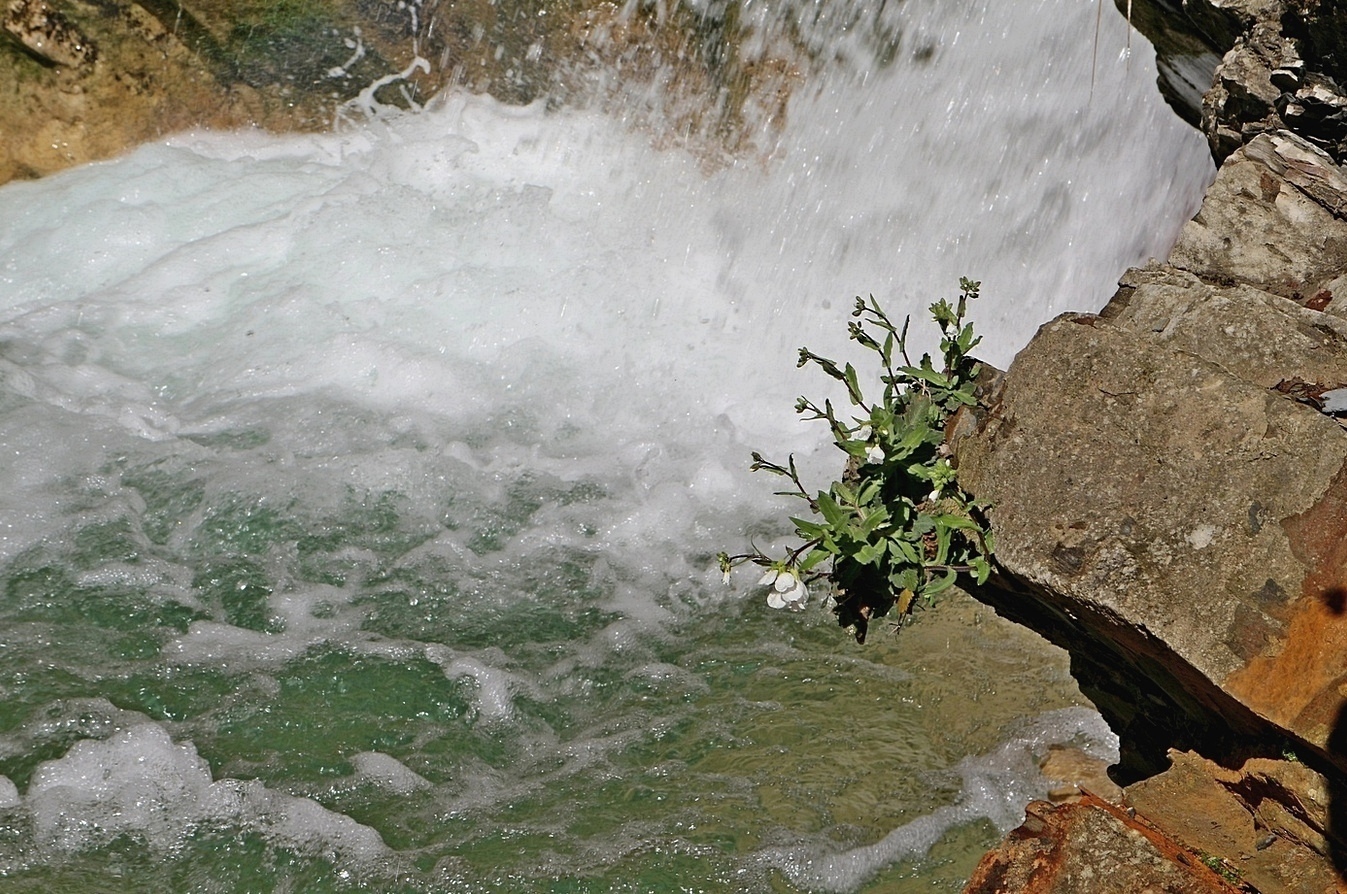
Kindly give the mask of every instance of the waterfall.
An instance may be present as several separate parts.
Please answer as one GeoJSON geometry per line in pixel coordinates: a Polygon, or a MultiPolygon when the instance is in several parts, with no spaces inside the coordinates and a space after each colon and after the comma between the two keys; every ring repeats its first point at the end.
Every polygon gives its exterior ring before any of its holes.
{"type": "Polygon", "coordinates": [[[770,612],[747,575],[723,586],[713,556],[786,538],[793,506],[746,469],[750,450],[796,458],[822,487],[841,456],[791,412],[795,395],[827,390],[794,364],[797,346],[850,357],[845,326],[853,295],[872,294],[919,329],[925,306],[969,276],[984,283],[974,314],[988,360],[1002,365],[1056,312],[1098,309],[1126,266],[1164,255],[1212,173],[1203,142],[1161,103],[1151,50],[1110,13],[1092,77],[1093,5],[1071,0],[952,3],[910,0],[868,11],[901,29],[903,51],[878,63],[849,4],[774,10],[744,2],[764,41],[787,21],[816,62],[793,89],[783,121],[760,121],[747,150],[717,157],[665,138],[649,117],[610,103],[508,105],[452,89],[415,114],[381,113],[324,135],[180,133],[115,160],[0,189],[0,704],[0,873],[24,890],[175,890],[579,891],[860,890],[872,884],[950,885],[1045,786],[1035,760],[1053,742],[1107,755],[1111,737],[1075,693],[1060,657],[965,601],[938,606],[899,635],[856,648],[817,602],[801,616],[770,612]]]}

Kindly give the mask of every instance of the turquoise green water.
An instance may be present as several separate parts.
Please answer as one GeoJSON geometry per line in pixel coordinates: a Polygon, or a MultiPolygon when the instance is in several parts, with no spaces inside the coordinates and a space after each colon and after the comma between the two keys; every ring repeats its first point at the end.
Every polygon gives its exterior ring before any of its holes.
{"type": "MultiPolygon", "coordinates": [[[[844,459],[790,412],[799,393],[827,396],[793,365],[799,344],[847,358],[845,315],[854,294],[873,292],[893,314],[917,313],[968,274],[985,281],[976,322],[1002,364],[1045,318],[1105,296],[1126,265],[1159,254],[1210,170],[1205,146],[1162,108],[1146,58],[1098,66],[1099,87],[1089,99],[1091,8],[1059,0],[974,5],[908,1],[872,9],[900,22],[912,56],[866,71],[851,28],[866,5],[844,3],[817,19],[820,60],[841,60],[800,87],[765,159],[706,161],[656,145],[621,116],[454,96],[434,108],[325,136],[182,135],[105,164],[0,189],[0,892],[146,892],[916,892],[957,890],[980,854],[1047,786],[1036,765],[1052,743],[1076,743],[1107,757],[1110,737],[1076,694],[1060,656],[966,600],[951,597],[897,636],[874,628],[864,648],[837,629],[820,593],[801,614],[770,611],[750,572],[724,586],[715,554],[785,548],[793,504],[747,470],[751,451],[795,460],[822,487],[844,459]]],[[[813,26],[768,15],[744,28],[813,26]]]]}
{"type": "MultiPolygon", "coordinates": [[[[963,780],[952,768],[963,756],[992,750],[1027,716],[1078,703],[1060,657],[961,597],[924,614],[912,628],[856,647],[818,609],[804,620],[767,611],[754,596],[720,597],[690,585],[655,599],[666,616],[658,629],[638,630],[610,607],[621,577],[583,548],[540,549],[523,562],[492,563],[464,581],[433,558],[413,558],[440,534],[394,493],[346,495],[328,512],[312,512],[300,500],[278,510],[231,492],[213,497],[191,476],[126,463],[103,470],[103,486],[123,491],[123,512],[99,506],[100,518],[6,562],[0,620],[7,634],[0,655],[0,769],[31,802],[0,811],[0,867],[7,891],[227,891],[322,890],[569,891],[803,890],[760,855],[777,846],[835,853],[874,842],[892,829],[958,800],[963,780]],[[210,777],[182,773],[189,795],[118,776],[123,790],[89,798],[55,789],[61,823],[43,819],[30,794],[41,767],[90,737],[109,742],[148,723],[195,747],[210,777]],[[267,813],[296,807],[258,800],[235,814],[203,807],[209,780],[254,780],[268,791],[323,807],[301,835],[267,813]],[[330,826],[339,815],[374,830],[383,847],[347,847],[330,826]],[[449,655],[503,678],[503,701],[493,705],[472,673],[454,673],[449,655]],[[357,756],[373,752],[392,758],[372,767],[357,756]]],[[[460,536],[476,559],[492,559],[500,532],[524,529],[540,511],[604,501],[597,486],[545,487],[526,474],[495,504],[465,507],[460,536]]],[[[954,890],[997,831],[984,819],[953,827],[929,855],[882,868],[864,891],[954,890]]],[[[104,776],[135,760],[130,746],[100,758],[104,776]]],[[[69,769],[65,785],[97,785],[69,769]]]]}

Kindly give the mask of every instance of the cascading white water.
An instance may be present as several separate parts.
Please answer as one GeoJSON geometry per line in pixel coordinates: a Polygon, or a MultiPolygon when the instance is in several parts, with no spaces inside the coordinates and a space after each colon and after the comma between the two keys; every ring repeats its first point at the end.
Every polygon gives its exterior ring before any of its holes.
{"type": "Polygon", "coordinates": [[[844,354],[847,312],[857,292],[918,315],[966,274],[985,283],[975,314],[988,360],[1002,364],[1055,312],[1098,308],[1125,266],[1165,252],[1211,173],[1202,142],[1160,103],[1149,51],[1109,14],[1092,98],[1093,5],[1070,0],[952,5],[910,0],[899,12],[906,34],[934,55],[876,71],[830,68],[800,87],[775,153],[714,171],[605,115],[448,96],[426,111],[327,136],[184,134],[114,161],[0,191],[0,619],[0,873],[33,890],[78,890],[89,873],[201,892],[271,887],[389,890],[760,890],[773,878],[802,890],[855,890],[886,870],[889,885],[943,871],[927,848],[982,818],[1004,828],[1039,785],[1031,754],[1072,737],[1108,750],[1096,716],[1075,709],[1062,669],[1001,629],[934,619],[938,649],[916,629],[857,650],[817,607],[802,617],[771,615],[747,579],[722,587],[712,556],[783,536],[787,506],[746,470],[748,451],[797,455],[821,479],[838,463],[818,431],[793,417],[793,398],[822,384],[793,369],[797,345],[844,354]],[[1054,709],[1027,727],[1015,715],[1054,709]]]}

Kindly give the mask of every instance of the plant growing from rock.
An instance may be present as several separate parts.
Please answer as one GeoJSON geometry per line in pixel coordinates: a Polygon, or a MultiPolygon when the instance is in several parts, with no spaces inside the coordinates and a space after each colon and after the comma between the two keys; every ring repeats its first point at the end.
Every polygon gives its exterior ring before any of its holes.
{"type": "Polygon", "coordinates": [[[945,423],[962,407],[975,404],[974,388],[981,366],[969,353],[981,340],[966,319],[968,303],[978,296],[980,284],[964,278],[955,305],[942,298],[929,309],[941,332],[942,366],[937,370],[929,353],[913,364],[906,349],[910,317],[898,329],[874,299],[857,298],[849,329],[851,339],[879,356],[882,397],[875,403],[866,399],[857,370],[801,348],[798,366],[815,365],[844,385],[852,411],[843,419],[826,399],[821,407],[803,396],[796,403],[797,414],[828,423],[834,442],[848,457],[842,478],[812,496],[800,479],[792,455],[783,466],[752,453],[753,467],[786,478],[793,488],[779,493],[804,499],[815,518],[791,518],[803,543],[777,560],[758,551],[736,556],[721,553],[718,561],[727,581],[734,566],[750,562],[766,570],[758,584],[769,586],[768,603],[774,608],[804,609],[810,584],[826,578],[832,589],[832,608],[841,626],[853,628],[858,642],[864,642],[870,621],[896,610],[899,626],[919,603],[927,602],[955,583],[961,573],[971,575],[981,584],[989,577],[992,539],[979,505],[960,489],[944,436],[945,423]]]}

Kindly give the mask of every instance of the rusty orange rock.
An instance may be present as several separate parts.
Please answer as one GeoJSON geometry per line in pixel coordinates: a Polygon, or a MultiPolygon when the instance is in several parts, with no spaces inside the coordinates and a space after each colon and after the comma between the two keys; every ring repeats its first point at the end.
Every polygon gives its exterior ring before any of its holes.
{"type": "Polygon", "coordinates": [[[1174,894],[1238,894],[1238,890],[1194,855],[1160,832],[1113,805],[1087,793],[1080,801],[1056,806],[1040,801],[1030,803],[1024,824],[1011,832],[1000,847],[984,856],[964,890],[965,894],[1135,894],[1144,890],[1174,894]]]}

